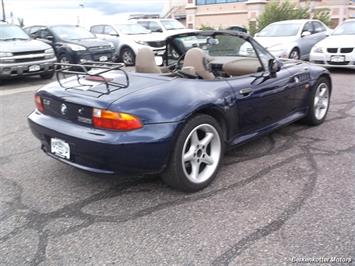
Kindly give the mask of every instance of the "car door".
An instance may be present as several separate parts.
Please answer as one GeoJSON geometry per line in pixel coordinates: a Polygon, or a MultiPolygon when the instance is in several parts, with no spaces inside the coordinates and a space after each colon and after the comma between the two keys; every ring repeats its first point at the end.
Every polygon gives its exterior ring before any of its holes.
{"type": "Polygon", "coordinates": [[[277,122],[286,117],[291,113],[293,102],[293,92],[290,86],[290,74],[287,69],[282,68],[277,72],[275,77],[269,74],[268,67],[268,61],[274,58],[260,46],[253,41],[253,49],[256,49],[252,54],[249,47],[249,58],[255,54],[255,60],[258,60],[260,64],[259,72],[257,72],[230,79],[228,81],[232,88],[237,101],[238,135],[242,135],[255,132],[256,130],[260,130],[272,124],[277,122]]]}
{"type": "Polygon", "coordinates": [[[301,59],[309,59],[309,56],[311,49],[314,45],[314,44],[318,42],[319,35],[315,34],[314,25],[312,21],[308,21],[310,22],[305,23],[301,33],[300,45],[301,55],[301,59]],[[311,35],[306,35],[304,36],[302,35],[306,32],[309,32],[310,34],[311,35]]]}
{"type": "Polygon", "coordinates": [[[111,26],[109,25],[105,25],[103,31],[103,39],[108,41],[114,44],[116,50],[118,49],[120,42],[120,36],[118,32],[111,26]]]}
{"type": "Polygon", "coordinates": [[[314,32],[314,41],[315,41],[312,47],[317,43],[328,36],[328,31],[327,29],[321,22],[317,21],[313,21],[312,24],[313,24],[314,32]]]}

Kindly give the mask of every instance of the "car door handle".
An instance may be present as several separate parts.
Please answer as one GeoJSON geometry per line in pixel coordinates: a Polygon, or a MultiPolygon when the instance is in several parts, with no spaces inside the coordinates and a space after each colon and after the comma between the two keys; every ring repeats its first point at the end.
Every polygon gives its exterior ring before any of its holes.
{"type": "Polygon", "coordinates": [[[245,96],[249,96],[253,91],[253,89],[251,88],[245,88],[243,89],[242,89],[239,91],[241,95],[245,96]]]}

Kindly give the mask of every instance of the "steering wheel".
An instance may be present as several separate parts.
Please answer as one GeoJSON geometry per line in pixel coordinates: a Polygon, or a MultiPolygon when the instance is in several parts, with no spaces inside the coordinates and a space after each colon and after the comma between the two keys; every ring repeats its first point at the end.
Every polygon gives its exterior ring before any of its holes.
{"type": "Polygon", "coordinates": [[[186,53],[184,53],[177,59],[176,63],[172,64],[168,66],[169,70],[171,70],[172,72],[176,72],[180,69],[178,68],[181,68],[181,62],[184,58],[186,53]]]}

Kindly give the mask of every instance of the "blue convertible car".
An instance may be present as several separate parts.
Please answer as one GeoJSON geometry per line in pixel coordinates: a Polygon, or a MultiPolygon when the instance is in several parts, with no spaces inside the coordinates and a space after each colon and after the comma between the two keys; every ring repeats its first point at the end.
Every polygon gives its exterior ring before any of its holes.
{"type": "Polygon", "coordinates": [[[97,65],[89,71],[85,65],[62,65],[57,74],[58,81],[45,86],[35,93],[36,109],[28,118],[32,132],[41,142],[42,150],[50,156],[67,164],[89,171],[101,173],[135,172],[161,175],[164,181],[173,188],[190,192],[197,191],[207,186],[215,177],[226,149],[239,145],[298,120],[302,120],[309,125],[319,125],[326,119],[332,87],[329,72],[323,68],[294,60],[278,61],[247,34],[234,31],[209,31],[205,32],[194,32],[168,37],[162,67],[157,67],[153,52],[149,48],[140,50],[137,55],[135,72],[127,72],[119,64],[97,65]]]}

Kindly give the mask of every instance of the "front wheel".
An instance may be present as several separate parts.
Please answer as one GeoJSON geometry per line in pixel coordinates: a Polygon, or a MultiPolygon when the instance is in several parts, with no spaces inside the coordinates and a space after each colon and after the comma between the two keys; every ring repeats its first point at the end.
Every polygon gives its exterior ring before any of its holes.
{"type": "Polygon", "coordinates": [[[134,66],[135,64],[135,55],[134,51],[130,48],[128,47],[124,47],[126,48],[123,48],[120,54],[120,57],[123,63],[127,66],[134,66]]]}
{"type": "Polygon", "coordinates": [[[299,60],[300,58],[300,51],[296,48],[292,49],[292,50],[289,55],[289,58],[292,59],[299,60]]]}
{"type": "Polygon", "coordinates": [[[215,177],[219,167],[224,151],[224,144],[222,131],[217,121],[210,116],[201,114],[194,117],[187,122],[176,141],[176,145],[168,166],[162,177],[165,182],[170,186],[176,189],[186,192],[194,192],[203,189],[211,183],[215,177]]]}
{"type": "Polygon", "coordinates": [[[308,105],[308,114],[303,120],[306,124],[311,125],[318,125],[322,123],[325,119],[329,108],[330,98],[330,83],[329,79],[322,77],[318,81],[312,91],[311,94],[308,105]]]}

